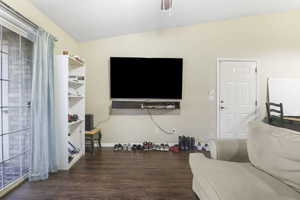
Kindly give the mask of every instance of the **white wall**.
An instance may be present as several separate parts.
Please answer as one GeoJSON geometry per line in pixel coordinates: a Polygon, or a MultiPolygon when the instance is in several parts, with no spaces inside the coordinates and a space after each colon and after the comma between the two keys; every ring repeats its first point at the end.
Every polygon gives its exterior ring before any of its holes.
{"type": "MultiPolygon", "coordinates": [[[[96,121],[106,119],[108,115],[108,110],[110,103],[109,95],[108,62],[110,56],[174,57],[184,57],[184,87],[181,114],[169,116],[156,116],[157,121],[165,128],[176,128],[182,134],[195,136],[199,138],[215,137],[216,133],[215,128],[216,117],[215,112],[215,102],[207,100],[209,91],[216,88],[216,57],[245,58],[256,58],[260,60],[262,65],[260,77],[260,86],[261,106],[265,102],[267,77],[288,78],[300,78],[300,39],[300,27],[299,23],[300,11],[292,11],[287,13],[258,16],[191,26],[168,29],[138,34],[134,34],[88,42],[80,44],[54,23],[27,0],[3,0],[24,15],[60,39],[56,44],[56,53],[60,53],[64,49],[69,49],[72,53],[82,55],[87,61],[87,111],[95,114],[96,121]]],[[[123,116],[112,116],[108,122],[102,125],[104,135],[103,142],[140,142],[144,140],[176,142],[178,136],[166,136],[155,128],[147,116],[121,115],[123,116]]]]}
{"type": "MultiPolygon", "coordinates": [[[[260,92],[262,111],[264,116],[264,105],[266,94],[266,83],[267,77],[300,77],[300,11],[293,11],[285,13],[257,16],[190,26],[162,30],[138,34],[133,34],[87,42],[80,44],[81,54],[87,61],[87,112],[95,114],[96,121],[107,119],[110,102],[109,93],[109,57],[114,56],[168,57],[184,57],[184,87],[181,114],[177,116],[156,116],[155,118],[164,128],[176,128],[180,134],[190,135],[203,139],[216,136],[216,120],[215,107],[216,101],[208,101],[208,94],[210,90],[216,89],[216,61],[218,57],[231,58],[258,58],[261,63],[260,76],[260,92]]],[[[140,142],[145,140],[175,142],[177,141],[177,135],[167,136],[157,130],[151,122],[148,116],[122,115],[118,116],[111,116],[110,120],[102,125],[104,142],[110,143],[117,142],[140,142]]]]}

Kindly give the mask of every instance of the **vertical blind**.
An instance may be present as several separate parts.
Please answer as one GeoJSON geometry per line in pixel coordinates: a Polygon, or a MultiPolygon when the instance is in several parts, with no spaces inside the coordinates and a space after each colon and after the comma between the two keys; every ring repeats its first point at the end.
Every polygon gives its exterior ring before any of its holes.
{"type": "Polygon", "coordinates": [[[31,136],[31,107],[30,109],[31,95],[32,69],[33,49],[33,43],[29,40],[1,25],[1,62],[1,105],[0,148],[1,146],[0,154],[0,170],[1,182],[0,187],[4,187],[13,182],[19,178],[27,175],[29,171],[30,166],[31,144],[30,146],[31,136]]]}
{"type": "Polygon", "coordinates": [[[0,190],[13,183],[20,178],[27,176],[30,170],[31,156],[31,106],[32,75],[33,61],[33,49],[36,29],[32,26],[14,15],[3,3],[0,3],[0,76],[0,190]]]}

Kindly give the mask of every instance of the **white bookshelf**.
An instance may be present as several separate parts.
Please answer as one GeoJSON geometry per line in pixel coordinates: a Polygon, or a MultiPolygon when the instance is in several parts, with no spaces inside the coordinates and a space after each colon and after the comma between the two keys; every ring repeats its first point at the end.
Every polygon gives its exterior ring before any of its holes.
{"type": "Polygon", "coordinates": [[[55,129],[57,137],[57,141],[59,145],[59,169],[64,170],[69,170],[85,153],[85,83],[85,67],[84,63],[79,61],[72,57],[65,55],[57,55],[55,62],[54,77],[55,104],[55,129]],[[81,150],[78,154],[74,154],[72,161],[69,162],[68,141],[69,141],[76,147],[81,150]],[[77,121],[69,122],[68,119],[68,114],[74,114],[78,115],[79,119],[77,121]],[[84,80],[78,80],[79,77],[84,77],[84,80]]]}

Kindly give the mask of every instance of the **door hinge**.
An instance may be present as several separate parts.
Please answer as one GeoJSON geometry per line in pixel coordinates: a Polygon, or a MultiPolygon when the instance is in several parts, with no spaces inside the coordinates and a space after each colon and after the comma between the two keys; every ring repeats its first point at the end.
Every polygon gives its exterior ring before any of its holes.
{"type": "Polygon", "coordinates": [[[255,69],[255,73],[259,72],[258,71],[257,66],[255,69]]]}
{"type": "Polygon", "coordinates": [[[258,101],[256,100],[255,102],[255,106],[258,106],[258,101]]]}

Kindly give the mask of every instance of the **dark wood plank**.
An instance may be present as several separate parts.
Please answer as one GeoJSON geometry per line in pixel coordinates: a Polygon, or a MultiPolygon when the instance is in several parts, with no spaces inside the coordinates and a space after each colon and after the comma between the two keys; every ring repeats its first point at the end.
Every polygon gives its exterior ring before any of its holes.
{"type": "Polygon", "coordinates": [[[197,200],[192,191],[192,175],[188,163],[188,153],[154,152],[137,153],[131,152],[112,152],[113,149],[103,148],[102,152],[98,152],[93,156],[88,154],[83,158],[68,172],[60,172],[52,175],[47,181],[39,182],[26,182],[2,199],[9,200],[98,200],[197,200]]]}

